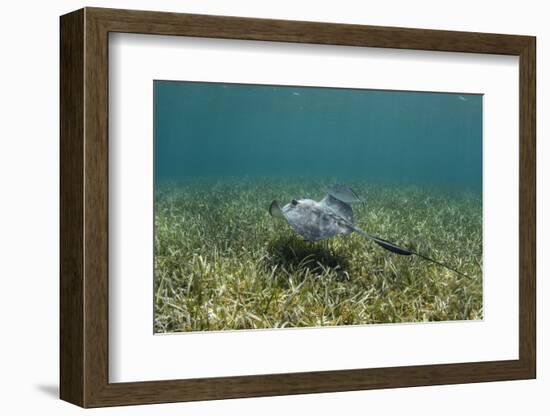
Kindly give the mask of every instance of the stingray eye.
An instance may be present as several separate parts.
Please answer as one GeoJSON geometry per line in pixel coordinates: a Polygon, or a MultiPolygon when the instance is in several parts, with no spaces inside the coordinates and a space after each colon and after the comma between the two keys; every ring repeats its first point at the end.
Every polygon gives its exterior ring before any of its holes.
{"type": "Polygon", "coordinates": [[[298,204],[298,201],[294,199],[291,201],[291,203],[294,207],[295,206],[298,204]]]}

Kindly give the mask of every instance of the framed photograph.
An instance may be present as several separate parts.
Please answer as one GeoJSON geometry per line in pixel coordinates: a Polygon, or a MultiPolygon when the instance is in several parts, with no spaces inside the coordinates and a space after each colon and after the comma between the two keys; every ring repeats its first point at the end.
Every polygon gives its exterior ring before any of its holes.
{"type": "Polygon", "coordinates": [[[61,147],[60,398],[83,407],[92,407],[526,379],[536,378],[535,277],[535,37],[92,8],[84,8],[61,17],[61,147]]]}

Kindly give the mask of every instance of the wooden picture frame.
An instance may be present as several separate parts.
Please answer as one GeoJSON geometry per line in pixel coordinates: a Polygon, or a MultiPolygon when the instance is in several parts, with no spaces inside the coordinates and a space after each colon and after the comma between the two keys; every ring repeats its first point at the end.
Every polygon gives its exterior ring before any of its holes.
{"type": "Polygon", "coordinates": [[[535,37],[526,36],[443,31],[322,23],[92,8],[85,8],[60,17],[61,55],[60,127],[61,139],[60,314],[60,395],[62,399],[83,407],[92,407],[343,391],[536,378],[535,257],[536,246],[535,109],[535,37]],[[519,56],[520,173],[519,332],[519,360],[513,360],[280,374],[122,383],[109,383],[108,374],[108,116],[108,34],[114,32],[304,43],[509,55],[519,56]]]}

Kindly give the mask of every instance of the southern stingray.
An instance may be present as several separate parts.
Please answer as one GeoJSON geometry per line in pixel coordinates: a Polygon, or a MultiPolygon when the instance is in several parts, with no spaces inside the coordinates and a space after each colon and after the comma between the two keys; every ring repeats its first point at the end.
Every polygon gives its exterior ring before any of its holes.
{"type": "Polygon", "coordinates": [[[444,264],[410,249],[400,247],[393,243],[368,233],[355,225],[353,210],[351,205],[355,203],[364,203],[352,189],[344,185],[336,185],[329,188],[325,197],[318,202],[311,199],[295,199],[281,208],[276,200],[271,203],[269,210],[271,217],[284,219],[296,233],[309,241],[318,241],[340,235],[346,235],[355,232],[374,242],[385,249],[396,254],[407,256],[415,255],[468,278],[468,276],[444,264]]]}

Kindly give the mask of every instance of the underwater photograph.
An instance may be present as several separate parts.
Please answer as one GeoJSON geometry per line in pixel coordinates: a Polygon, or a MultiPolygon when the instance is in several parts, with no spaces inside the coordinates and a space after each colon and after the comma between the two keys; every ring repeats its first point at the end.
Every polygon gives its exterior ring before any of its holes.
{"type": "Polygon", "coordinates": [[[454,92],[427,92],[154,80],[154,333],[264,329],[475,320],[483,319],[482,243],[483,95],[454,92]]]}

